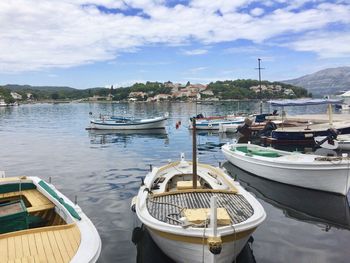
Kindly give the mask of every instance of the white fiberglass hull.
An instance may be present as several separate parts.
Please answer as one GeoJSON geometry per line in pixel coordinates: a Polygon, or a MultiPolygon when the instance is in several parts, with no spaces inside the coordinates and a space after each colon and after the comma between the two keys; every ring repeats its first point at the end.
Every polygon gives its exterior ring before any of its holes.
{"type": "Polygon", "coordinates": [[[143,121],[132,123],[122,123],[115,121],[108,120],[102,121],[104,120],[97,120],[99,121],[92,120],[90,124],[91,129],[110,130],[134,130],[155,129],[160,129],[165,128],[166,124],[166,118],[154,118],[156,119],[151,119],[143,121]]]}
{"type": "Polygon", "coordinates": [[[192,243],[182,242],[178,240],[173,240],[160,235],[156,231],[148,230],[152,238],[160,249],[167,255],[176,262],[181,263],[214,263],[212,262],[221,263],[230,263],[234,261],[234,260],[242,250],[248,240],[250,235],[245,236],[235,241],[229,242],[223,244],[221,253],[214,256],[207,248],[207,244],[196,244],[192,243]]]}
{"type": "Polygon", "coordinates": [[[346,195],[349,189],[350,160],[344,161],[321,161],[315,162],[309,161],[305,161],[305,157],[309,159],[316,157],[315,155],[297,154],[292,154],[288,156],[283,156],[283,161],[280,157],[274,158],[242,154],[238,151],[230,151],[230,145],[223,145],[222,151],[227,160],[238,167],[255,175],[275,181],[296,186],[346,195]]]}

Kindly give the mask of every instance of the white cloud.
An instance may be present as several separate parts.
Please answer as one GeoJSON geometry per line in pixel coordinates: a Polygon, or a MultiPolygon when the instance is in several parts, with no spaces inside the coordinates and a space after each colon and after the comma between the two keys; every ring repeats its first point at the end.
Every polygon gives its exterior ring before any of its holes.
{"type": "Polygon", "coordinates": [[[309,51],[316,52],[320,58],[350,57],[350,32],[340,34],[336,33],[323,32],[319,33],[312,33],[308,34],[304,37],[298,40],[291,42],[288,46],[296,50],[301,51],[309,51]]]}
{"type": "MultiPolygon", "coordinates": [[[[181,45],[190,43],[194,41],[207,45],[225,41],[234,41],[240,39],[245,39],[257,43],[267,43],[272,38],[276,39],[289,34],[304,34],[311,31],[323,30],[325,34],[333,34],[331,27],[328,32],[326,28],[333,24],[350,26],[350,5],[343,3],[320,3],[311,0],[314,4],[318,4],[314,9],[295,11],[291,10],[297,6],[305,6],[306,1],[299,0],[293,4],[287,0],[285,9],[277,9],[270,13],[265,13],[263,17],[254,17],[263,11],[256,8],[252,14],[241,12],[240,8],[246,7],[254,1],[250,0],[227,1],[223,0],[192,0],[188,7],[180,3],[172,8],[165,6],[165,0],[63,0],[17,0],[7,1],[0,1],[0,72],[12,72],[36,70],[57,67],[69,67],[103,61],[115,60],[118,55],[123,52],[138,52],[140,47],[150,45],[181,45]],[[124,10],[131,7],[135,9],[126,15],[122,13],[113,14],[101,12],[95,5],[102,5],[108,8],[114,8],[124,10]],[[134,10],[141,10],[149,17],[144,16],[134,10]]],[[[324,52],[329,56],[337,56],[347,53],[347,48],[342,43],[343,39],[347,39],[348,32],[339,33],[343,37],[336,37],[332,39],[333,45],[329,44],[330,40],[325,37],[319,37],[317,44],[313,47],[309,38],[297,40],[286,38],[286,41],[293,43],[288,46],[297,50],[302,50],[320,53],[324,52]]],[[[208,51],[204,49],[188,50],[186,55],[197,55],[204,54],[208,51]]],[[[271,5],[271,1],[263,1],[263,3],[271,5]]]]}
{"type": "Polygon", "coordinates": [[[260,8],[255,8],[251,10],[250,13],[251,15],[256,16],[260,16],[265,12],[264,9],[260,8]]]}
{"type": "Polygon", "coordinates": [[[190,56],[200,55],[207,54],[208,52],[208,50],[204,49],[197,49],[193,50],[189,50],[183,51],[184,54],[190,56]]]}

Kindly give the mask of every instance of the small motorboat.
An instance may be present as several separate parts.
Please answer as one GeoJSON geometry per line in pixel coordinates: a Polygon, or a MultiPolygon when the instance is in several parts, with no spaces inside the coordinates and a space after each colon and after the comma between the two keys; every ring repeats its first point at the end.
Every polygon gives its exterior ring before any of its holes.
{"type": "Polygon", "coordinates": [[[109,130],[132,130],[155,129],[164,129],[166,125],[167,116],[157,117],[145,119],[128,118],[122,117],[107,117],[101,116],[101,118],[90,120],[90,129],[109,130]]]}
{"type": "Polygon", "coordinates": [[[345,154],[342,156],[327,156],[327,157],[311,154],[305,154],[298,152],[289,152],[251,144],[239,143],[228,143],[222,147],[222,152],[228,161],[242,169],[256,175],[275,181],[301,187],[336,193],[343,195],[347,195],[350,185],[350,158],[345,154]]]}
{"type": "Polygon", "coordinates": [[[83,262],[96,262],[101,252],[101,239],[95,227],[88,217],[84,214],[80,207],[72,202],[52,185],[44,181],[37,177],[14,177],[4,178],[3,172],[0,179],[0,248],[1,262],[74,262],[78,263],[83,262]]]}

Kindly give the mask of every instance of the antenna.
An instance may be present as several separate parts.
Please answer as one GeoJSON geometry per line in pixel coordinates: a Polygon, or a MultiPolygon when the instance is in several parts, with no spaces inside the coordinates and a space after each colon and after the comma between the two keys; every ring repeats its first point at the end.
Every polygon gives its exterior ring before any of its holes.
{"type": "Polygon", "coordinates": [[[259,70],[259,88],[260,96],[259,94],[260,98],[260,114],[262,114],[262,94],[261,79],[261,70],[265,69],[266,68],[261,68],[261,58],[258,58],[258,68],[255,68],[259,70]]]}

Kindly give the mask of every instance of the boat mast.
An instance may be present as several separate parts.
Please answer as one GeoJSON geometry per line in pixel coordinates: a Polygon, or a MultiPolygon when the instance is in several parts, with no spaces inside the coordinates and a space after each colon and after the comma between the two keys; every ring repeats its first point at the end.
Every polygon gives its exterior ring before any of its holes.
{"type": "Polygon", "coordinates": [[[192,119],[192,126],[193,132],[192,136],[193,142],[193,149],[192,154],[193,152],[192,160],[193,169],[192,167],[193,172],[192,175],[192,179],[193,189],[196,189],[197,187],[197,157],[196,134],[196,119],[194,116],[192,119]]]}
{"type": "Polygon", "coordinates": [[[259,71],[259,88],[260,104],[260,114],[262,114],[262,94],[261,79],[261,69],[263,69],[260,64],[261,62],[261,58],[258,58],[258,68],[257,68],[259,71]]]}

